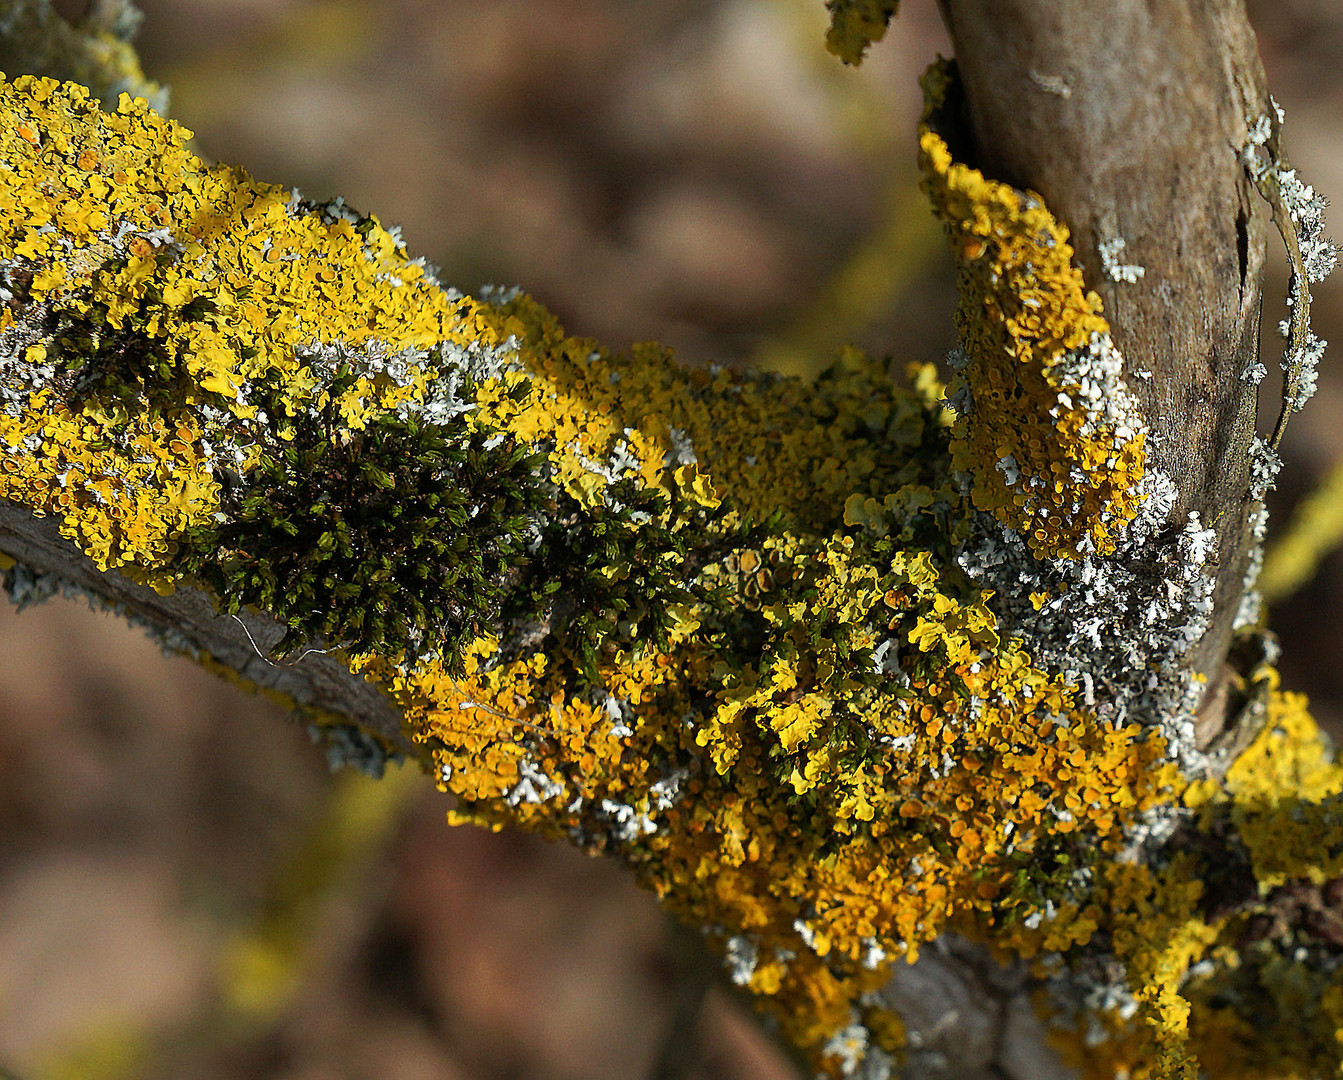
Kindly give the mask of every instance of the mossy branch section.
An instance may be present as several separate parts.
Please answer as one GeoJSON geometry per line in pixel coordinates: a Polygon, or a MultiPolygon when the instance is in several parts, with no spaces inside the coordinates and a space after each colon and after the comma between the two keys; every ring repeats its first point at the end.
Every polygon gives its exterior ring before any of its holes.
{"type": "MultiPolygon", "coordinates": [[[[1337,1064],[1343,985],[1327,941],[1298,926],[1249,934],[1260,900],[1215,903],[1230,849],[1265,890],[1337,874],[1335,797],[1343,785],[1298,697],[1272,692],[1270,724],[1226,781],[1192,783],[1149,729],[1100,723],[1071,685],[1033,663],[1028,642],[1007,638],[955,555],[982,519],[957,479],[952,440],[985,449],[959,430],[932,367],[915,365],[897,386],[881,364],[849,351],[815,384],[678,366],[655,345],[618,356],[569,335],[525,295],[464,296],[441,286],[387,229],[337,203],[319,206],[186,152],[186,132],[129,97],[105,113],[77,86],[21,77],[0,90],[0,495],[52,523],[80,553],[93,592],[130,580],[166,597],[213,595],[221,611],[273,623],[266,645],[315,636],[323,656],[252,664],[257,681],[316,662],[339,667],[377,695],[456,804],[453,820],[528,829],[616,857],[725,954],[729,971],[823,1074],[882,1076],[910,1050],[878,993],[893,966],[951,930],[1033,963],[1065,1048],[1088,1075],[1195,1076],[1198,1061],[1237,1057],[1225,1075],[1264,1076],[1337,1064]]],[[[1061,268],[1035,279],[1009,257],[1030,241],[1012,230],[1063,237],[1042,208],[958,167],[927,142],[931,182],[965,259],[1002,259],[1008,283],[1059,314],[1054,337],[1085,342],[1104,331],[1099,312],[1061,268]]],[[[1118,495],[1098,519],[1123,529],[1118,495]]]]}

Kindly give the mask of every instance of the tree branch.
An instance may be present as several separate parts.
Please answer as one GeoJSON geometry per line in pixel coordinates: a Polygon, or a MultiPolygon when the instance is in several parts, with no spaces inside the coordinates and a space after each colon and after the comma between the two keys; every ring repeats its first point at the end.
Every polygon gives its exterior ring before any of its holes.
{"type": "Polygon", "coordinates": [[[115,571],[101,571],[60,533],[57,521],[7,500],[0,500],[0,548],[16,565],[5,580],[10,599],[21,607],[62,590],[73,591],[143,627],[161,642],[165,652],[184,654],[251,689],[273,694],[316,723],[351,725],[372,743],[364,748],[376,773],[377,745],[402,755],[419,754],[403,729],[401,714],[376,687],[349,670],[349,665],[325,653],[310,652],[298,660],[271,659],[269,653],[284,635],[283,625],[259,612],[247,610],[236,616],[220,615],[216,598],[200,589],[185,587],[164,595],[115,571]]]}

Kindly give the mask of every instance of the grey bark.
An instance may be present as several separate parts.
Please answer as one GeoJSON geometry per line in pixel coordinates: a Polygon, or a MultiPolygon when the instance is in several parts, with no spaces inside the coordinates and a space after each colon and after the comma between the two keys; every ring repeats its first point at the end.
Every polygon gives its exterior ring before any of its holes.
{"type": "Polygon", "coordinates": [[[317,719],[326,714],[374,733],[392,750],[407,754],[417,753],[402,731],[400,715],[388,698],[372,684],[349,672],[343,662],[313,650],[292,659],[269,660],[266,654],[282,637],[285,629],[277,621],[249,609],[237,617],[219,614],[213,596],[199,589],[182,588],[165,597],[115,571],[100,571],[71,541],[61,536],[56,517],[36,518],[30,509],[0,498],[0,550],[16,559],[24,574],[39,576],[19,582],[15,597],[21,603],[34,587],[41,593],[76,590],[96,606],[106,607],[142,626],[163,644],[165,651],[184,654],[238,674],[245,683],[286,695],[302,713],[317,719]]]}

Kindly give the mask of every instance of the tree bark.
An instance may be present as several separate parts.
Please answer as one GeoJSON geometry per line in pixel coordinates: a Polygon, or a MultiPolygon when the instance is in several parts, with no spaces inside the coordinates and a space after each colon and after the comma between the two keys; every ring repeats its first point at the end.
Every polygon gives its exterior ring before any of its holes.
{"type": "Polygon", "coordinates": [[[353,724],[384,741],[392,751],[410,755],[417,753],[402,730],[400,715],[384,692],[350,672],[347,665],[315,649],[275,663],[266,656],[285,634],[279,622],[251,609],[236,617],[218,613],[216,600],[203,590],[182,587],[166,597],[116,571],[101,571],[69,540],[61,536],[57,519],[37,517],[26,507],[0,498],[0,550],[15,559],[28,577],[17,582],[13,598],[20,604],[71,586],[93,604],[99,604],[142,626],[172,654],[184,654],[216,670],[235,675],[244,685],[281,695],[303,716],[337,718],[343,724],[353,724]]]}
{"type": "MultiPolygon", "coordinates": [[[[1237,156],[1253,120],[1273,108],[1243,0],[1055,0],[938,0],[954,44],[965,100],[964,159],[994,178],[1035,191],[1068,227],[1088,285],[1098,293],[1129,373],[1149,371],[1151,379],[1129,378],[1152,432],[1149,463],[1173,479],[1180,494],[1168,522],[1179,529],[1192,511],[1217,530],[1215,611],[1210,627],[1188,656],[1191,667],[1209,676],[1198,732],[1201,749],[1210,745],[1232,718],[1226,659],[1254,542],[1249,526],[1249,451],[1256,418],[1256,387],[1242,377],[1258,360],[1263,267],[1270,212],[1254,191],[1237,156]],[[1133,282],[1107,272],[1100,245],[1122,238],[1123,261],[1145,269],[1133,282]]],[[[882,994],[910,1023],[910,1077],[1069,1077],[1030,1011],[1027,983],[954,940],[895,975],[882,994]]]]}

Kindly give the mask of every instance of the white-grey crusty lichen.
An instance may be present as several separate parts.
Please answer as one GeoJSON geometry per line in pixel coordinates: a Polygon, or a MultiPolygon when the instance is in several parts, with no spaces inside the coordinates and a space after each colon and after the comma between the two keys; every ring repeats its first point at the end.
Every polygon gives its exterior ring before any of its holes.
{"type": "Polygon", "coordinates": [[[404,760],[404,756],[387,748],[382,742],[354,724],[338,723],[334,724],[310,724],[307,729],[310,739],[324,747],[329,769],[334,772],[344,768],[352,768],[373,779],[381,779],[389,762],[395,764],[404,760]]]}
{"type": "MultiPolygon", "coordinates": [[[[1125,526],[1118,523],[1117,549],[1102,556],[1087,535],[1069,557],[1038,557],[1019,532],[987,513],[977,515],[974,531],[958,552],[959,565],[976,584],[993,591],[991,603],[1004,636],[1020,638],[1038,664],[1079,687],[1081,702],[1117,727],[1136,722],[1164,734],[1172,754],[1185,765],[1195,765],[1194,714],[1203,687],[1184,660],[1210,624],[1215,576],[1212,561],[1217,536],[1193,513],[1177,526],[1170,521],[1178,494],[1174,483],[1159,470],[1149,469],[1140,482],[1139,514],[1125,526]]],[[[1143,435],[1154,446],[1136,397],[1127,389],[1125,360],[1108,334],[1094,334],[1085,345],[1068,351],[1050,369],[1059,400],[1050,412],[1056,423],[1081,411],[1087,431],[1111,430],[1119,442],[1143,435]]],[[[1010,454],[996,463],[1008,487],[1028,498],[1046,490],[1047,478],[1025,475],[1010,454]]],[[[976,410],[975,392],[963,378],[949,405],[963,416],[976,410]]],[[[949,367],[963,371],[968,359],[959,348],[948,356],[949,367]]]]}
{"type": "Polygon", "coordinates": [[[1116,236],[1098,244],[1098,251],[1104,273],[1114,282],[1136,283],[1146,275],[1146,268],[1138,264],[1120,262],[1122,255],[1128,244],[1123,237],[1116,236]]]}
{"type": "MultiPolygon", "coordinates": [[[[1286,245],[1292,273],[1287,303],[1292,314],[1278,327],[1288,342],[1281,365],[1285,373],[1282,412],[1272,440],[1276,446],[1287,418],[1303,406],[1316,390],[1318,365],[1327,344],[1312,331],[1309,320],[1310,285],[1321,281],[1334,269],[1338,251],[1324,233],[1324,219],[1327,202],[1286,163],[1279,142],[1283,111],[1271,98],[1273,111],[1247,121],[1247,137],[1238,157],[1273,211],[1274,219],[1286,245]]],[[[1252,366],[1246,377],[1252,378],[1255,370],[1252,366]]]]}
{"type": "Polygon", "coordinates": [[[1237,631],[1259,625],[1263,620],[1263,605],[1258,583],[1264,560],[1264,544],[1267,532],[1268,515],[1266,499],[1268,491],[1273,488],[1282,465],[1281,459],[1268,443],[1257,435],[1252,438],[1250,453],[1250,503],[1248,513],[1248,522],[1253,538],[1248,565],[1245,572],[1240,603],[1233,626],[1237,631]]]}
{"type": "MultiPolygon", "coordinates": [[[[1150,467],[1143,481],[1140,513],[1119,534],[1116,551],[1103,557],[1084,547],[1072,558],[1037,558],[1021,534],[987,514],[978,517],[975,532],[957,554],[961,566],[977,584],[993,590],[992,604],[1005,634],[1021,638],[1037,662],[1078,686],[1082,702],[1116,726],[1136,722],[1163,734],[1173,755],[1185,768],[1199,768],[1203,762],[1195,746],[1194,715],[1206,685],[1186,659],[1211,624],[1217,560],[1217,533],[1193,512],[1182,521],[1171,521],[1178,494],[1170,478],[1150,467]]],[[[1315,389],[1315,368],[1325,345],[1308,327],[1309,283],[1322,279],[1335,266],[1336,250],[1323,234],[1324,200],[1281,161],[1275,119],[1266,115],[1253,122],[1240,159],[1272,204],[1294,258],[1291,320],[1282,327],[1288,336],[1283,418],[1300,407],[1315,389]]],[[[1082,410],[1094,424],[1145,430],[1149,451],[1160,451],[1124,383],[1131,373],[1107,335],[1067,354],[1053,372],[1060,386],[1058,415],[1082,410]]],[[[1237,629],[1254,625],[1262,615],[1256,584],[1266,521],[1264,499],[1280,464],[1272,449],[1281,433],[1282,419],[1272,441],[1253,439],[1248,521],[1254,536],[1244,595],[1234,618],[1237,629]]],[[[1103,271],[1112,281],[1140,280],[1143,268],[1121,262],[1126,242],[1116,235],[1097,244],[1103,271]]],[[[1020,465],[1008,455],[997,463],[1009,488],[1019,491],[1044,479],[1022,476],[1020,465]]],[[[963,415],[975,410],[974,393],[962,380],[960,393],[948,403],[963,415]]],[[[1252,364],[1243,376],[1256,385],[1263,376],[1261,365],[1252,364]]],[[[948,361],[953,369],[964,368],[965,356],[954,349],[948,361]]]]}
{"type": "Polygon", "coordinates": [[[1084,703],[1115,726],[1136,722],[1162,732],[1175,755],[1189,764],[1194,751],[1193,714],[1202,688],[1185,663],[1186,654],[1207,629],[1212,613],[1214,531],[1204,527],[1195,512],[1177,529],[1167,523],[1176,495],[1172,481],[1154,470],[1144,478],[1145,496],[1139,516],[1127,527],[1112,555],[1053,559],[1037,559],[1019,534],[986,514],[978,516],[976,534],[959,552],[960,566],[980,585],[995,590],[991,603],[1007,636],[1020,636],[1039,663],[1078,686],[1084,703]]]}

